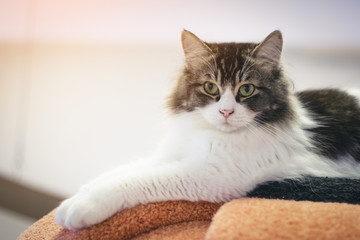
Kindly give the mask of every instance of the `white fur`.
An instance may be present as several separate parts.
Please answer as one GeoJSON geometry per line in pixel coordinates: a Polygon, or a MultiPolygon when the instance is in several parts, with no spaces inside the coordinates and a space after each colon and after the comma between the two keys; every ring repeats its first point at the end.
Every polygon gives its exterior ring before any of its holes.
{"type": "Polygon", "coordinates": [[[310,137],[302,128],[316,125],[294,96],[291,101],[297,111],[297,120],[292,124],[285,126],[276,125],[259,127],[255,127],[253,120],[256,115],[236,102],[231,92],[227,90],[218,102],[211,104],[204,108],[176,115],[170,122],[170,130],[154,157],[117,168],[103,175],[86,185],[74,196],[61,204],[55,215],[57,223],[69,229],[76,229],[86,227],[100,222],[121,210],[150,202],[183,199],[193,201],[202,200],[214,202],[228,201],[232,199],[242,197],[259,183],[266,181],[287,178],[295,178],[305,174],[317,176],[342,177],[360,177],[360,167],[350,159],[338,162],[327,160],[307,150],[311,147],[310,137]],[[226,120],[219,111],[224,108],[234,108],[234,113],[226,120]]]}

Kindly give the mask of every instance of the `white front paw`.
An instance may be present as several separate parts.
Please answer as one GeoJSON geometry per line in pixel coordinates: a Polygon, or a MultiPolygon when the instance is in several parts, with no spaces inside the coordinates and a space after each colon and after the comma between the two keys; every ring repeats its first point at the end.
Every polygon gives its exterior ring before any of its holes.
{"type": "Polygon", "coordinates": [[[60,205],[56,211],[55,215],[55,219],[58,224],[68,229],[79,229],[93,225],[101,222],[113,214],[106,208],[104,203],[102,203],[95,199],[91,198],[88,194],[82,193],[78,193],[78,194],[66,200],[60,205]]]}

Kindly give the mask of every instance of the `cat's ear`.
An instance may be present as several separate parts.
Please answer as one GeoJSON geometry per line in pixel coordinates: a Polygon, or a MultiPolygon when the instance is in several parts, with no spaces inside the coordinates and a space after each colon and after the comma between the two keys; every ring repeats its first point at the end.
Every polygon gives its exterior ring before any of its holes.
{"type": "Polygon", "coordinates": [[[183,30],[181,37],[183,50],[185,55],[186,62],[190,64],[194,64],[192,63],[197,62],[200,60],[208,57],[212,54],[212,50],[202,41],[199,38],[189,31],[185,30],[183,30]]]}
{"type": "Polygon", "coordinates": [[[278,66],[278,65],[280,61],[282,51],[283,41],[282,35],[280,31],[276,30],[267,36],[264,41],[263,41],[256,47],[254,51],[254,55],[256,59],[257,60],[262,63],[268,64],[273,67],[278,66]]]}

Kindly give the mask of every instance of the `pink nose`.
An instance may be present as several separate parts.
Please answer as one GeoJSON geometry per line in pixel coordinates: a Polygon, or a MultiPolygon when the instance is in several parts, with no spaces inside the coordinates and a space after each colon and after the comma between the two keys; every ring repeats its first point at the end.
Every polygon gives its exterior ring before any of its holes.
{"type": "Polygon", "coordinates": [[[224,109],[220,110],[220,113],[227,119],[233,112],[234,114],[234,110],[232,109],[224,109]]]}

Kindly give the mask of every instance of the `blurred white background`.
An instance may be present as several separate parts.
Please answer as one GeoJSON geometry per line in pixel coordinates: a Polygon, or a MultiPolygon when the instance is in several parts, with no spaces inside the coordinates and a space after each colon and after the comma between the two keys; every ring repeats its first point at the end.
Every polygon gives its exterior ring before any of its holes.
{"type": "Polygon", "coordinates": [[[360,22],[360,1],[305,0],[301,1],[271,0],[239,1],[186,0],[178,1],[152,0],[53,0],[0,0],[0,175],[26,185],[65,197],[70,196],[83,184],[105,171],[133,159],[145,157],[154,151],[163,131],[162,126],[166,115],[163,106],[164,99],[183,61],[179,34],[184,28],[193,32],[206,41],[260,41],[276,28],[283,32],[285,44],[285,57],[288,63],[288,71],[298,89],[333,86],[338,87],[360,87],[360,32],[357,27],[360,22]]]}

